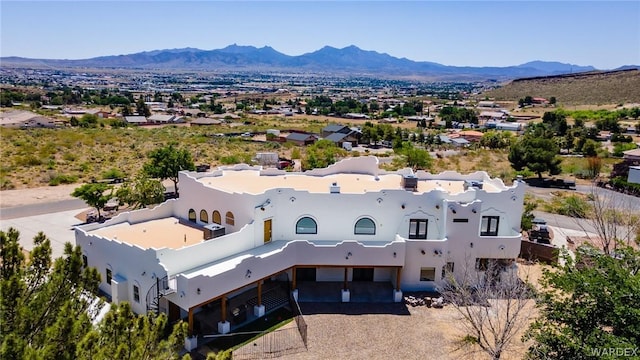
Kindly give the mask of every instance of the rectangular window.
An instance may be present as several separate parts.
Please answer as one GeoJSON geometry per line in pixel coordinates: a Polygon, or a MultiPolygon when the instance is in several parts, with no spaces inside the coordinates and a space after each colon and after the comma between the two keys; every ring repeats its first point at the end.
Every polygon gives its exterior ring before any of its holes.
{"type": "Polygon", "coordinates": [[[107,284],[111,285],[112,276],[112,272],[111,269],[106,269],[106,280],[107,284]]]}
{"type": "Polygon", "coordinates": [[[82,257],[83,262],[83,266],[86,268],[88,265],[88,258],[87,256],[83,254],[82,257]]]}
{"type": "Polygon", "coordinates": [[[499,216],[483,216],[481,222],[481,229],[480,236],[497,236],[498,232],[499,216]]]}
{"type": "Polygon", "coordinates": [[[427,219],[410,219],[409,239],[427,239],[427,219]]]}
{"type": "Polygon", "coordinates": [[[420,273],[420,281],[435,281],[435,267],[422,267],[420,273]]]}
{"type": "Polygon", "coordinates": [[[447,262],[445,266],[442,269],[442,279],[445,279],[447,274],[452,274],[454,270],[454,263],[452,262],[447,262]]]}
{"type": "Polygon", "coordinates": [[[133,286],[133,291],[134,301],[137,303],[141,302],[140,301],[139,290],[138,286],[134,285],[133,286]]]}
{"type": "Polygon", "coordinates": [[[469,220],[466,218],[454,218],[453,221],[455,223],[468,223],[469,220]]]}
{"type": "Polygon", "coordinates": [[[485,271],[489,269],[496,271],[497,270],[502,271],[513,264],[514,259],[506,259],[484,258],[476,258],[476,270],[481,271],[485,271]]]}

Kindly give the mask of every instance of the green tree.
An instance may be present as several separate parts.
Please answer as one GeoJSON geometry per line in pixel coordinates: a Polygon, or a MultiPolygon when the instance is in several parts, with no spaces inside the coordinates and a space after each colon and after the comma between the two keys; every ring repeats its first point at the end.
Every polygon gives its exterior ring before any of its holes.
{"type": "Polygon", "coordinates": [[[121,205],[126,204],[130,207],[136,209],[146,207],[146,206],[161,203],[164,199],[165,188],[160,181],[146,177],[143,173],[132,182],[128,182],[124,184],[117,190],[115,195],[121,205]]]}
{"type": "Polygon", "coordinates": [[[539,305],[542,316],[531,325],[523,340],[533,339],[535,341],[528,351],[528,357],[532,359],[593,359],[598,358],[613,359],[620,354],[602,354],[603,349],[638,349],[640,340],[640,251],[624,246],[617,249],[615,256],[610,256],[590,247],[581,247],[577,252],[575,260],[565,254],[565,264],[551,271],[545,269],[542,279],[543,290],[539,305]]]}
{"type": "Polygon", "coordinates": [[[121,111],[121,115],[124,116],[130,116],[132,115],[132,111],[130,106],[128,105],[126,105],[122,107],[121,111]]]}
{"type": "Polygon", "coordinates": [[[566,117],[563,113],[558,111],[552,112],[545,112],[543,115],[543,123],[548,125],[554,133],[558,136],[563,136],[566,134],[568,127],[566,117]]]}
{"type": "Polygon", "coordinates": [[[34,239],[34,246],[27,259],[19,243],[19,232],[12,228],[5,232],[0,230],[0,288],[2,295],[0,299],[0,359],[177,359],[186,331],[186,324],[181,322],[175,325],[172,332],[165,315],[154,315],[140,316],[133,314],[127,302],[113,306],[97,326],[92,325],[91,307],[97,293],[100,277],[95,268],[85,267],[81,249],[66,242],[63,256],[52,261],[50,240],[41,232],[34,239]]]}
{"type": "Polygon", "coordinates": [[[480,140],[480,145],[492,149],[502,149],[507,148],[510,146],[513,135],[509,132],[492,130],[485,132],[480,140]]]}
{"type": "Polygon", "coordinates": [[[180,350],[187,332],[187,323],[179,322],[174,328],[170,336],[166,339],[165,334],[170,327],[166,314],[154,315],[137,315],[133,313],[129,304],[125,302],[118,305],[113,306],[96,328],[91,329],[77,345],[77,358],[90,360],[97,359],[178,359],[180,350]]]}
{"type": "Polygon", "coordinates": [[[73,197],[77,197],[83,200],[90,206],[96,209],[98,214],[98,218],[102,217],[101,216],[100,212],[111,198],[113,194],[113,187],[107,184],[101,183],[88,183],[90,184],[85,184],[75,189],[71,194],[73,197]]]}
{"type": "Polygon", "coordinates": [[[149,108],[146,104],[143,97],[141,96],[136,103],[136,112],[141,116],[149,117],[151,114],[151,112],[149,108]]]}
{"type": "Polygon", "coordinates": [[[303,170],[326,167],[336,162],[337,157],[342,157],[347,155],[346,150],[339,148],[331,140],[322,139],[312,145],[307,147],[305,156],[301,162],[303,170]]]}
{"type": "Polygon", "coordinates": [[[536,216],[532,213],[537,207],[537,203],[529,198],[525,198],[524,205],[524,210],[521,217],[521,229],[525,231],[531,230],[533,226],[533,221],[536,216]]]}
{"type": "Polygon", "coordinates": [[[592,157],[597,156],[597,152],[600,147],[600,144],[594,140],[590,139],[586,139],[581,149],[581,151],[584,155],[588,157],[592,157]]]}
{"type": "Polygon", "coordinates": [[[429,169],[432,165],[432,159],[430,155],[426,150],[414,147],[411,142],[406,141],[402,142],[400,147],[393,150],[401,156],[404,163],[403,165],[414,169],[429,169]]]}
{"type": "Polygon", "coordinates": [[[81,249],[66,242],[63,256],[52,262],[50,240],[41,232],[34,239],[34,246],[27,261],[19,244],[19,232],[11,227],[7,232],[0,231],[0,244],[1,266],[0,288],[2,292],[0,299],[1,308],[0,331],[0,359],[75,359],[75,346],[92,325],[88,313],[90,294],[98,293],[99,275],[94,268],[84,268],[81,249]]]}
{"type": "Polygon", "coordinates": [[[542,172],[548,172],[552,175],[560,174],[561,170],[560,164],[561,160],[557,155],[558,151],[558,147],[552,138],[538,137],[532,134],[527,134],[511,146],[508,158],[512,166],[515,170],[520,171],[526,168],[535,173],[542,179],[542,172]]]}
{"type": "Polygon", "coordinates": [[[195,170],[195,166],[192,159],[191,155],[187,149],[176,149],[173,144],[168,144],[170,145],[151,151],[149,154],[150,161],[143,165],[143,173],[152,178],[158,178],[162,180],[169,179],[173,182],[176,195],[179,196],[178,185],[178,172],[184,170],[195,170]]]}
{"type": "Polygon", "coordinates": [[[93,114],[85,114],[80,118],[78,123],[80,127],[87,128],[94,128],[97,126],[98,120],[99,119],[97,115],[93,114]]]}

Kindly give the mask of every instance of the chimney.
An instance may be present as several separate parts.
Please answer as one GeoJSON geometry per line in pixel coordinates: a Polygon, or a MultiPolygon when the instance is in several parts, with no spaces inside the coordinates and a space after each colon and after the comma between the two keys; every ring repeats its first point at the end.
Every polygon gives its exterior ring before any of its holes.
{"type": "Polygon", "coordinates": [[[335,193],[340,193],[340,186],[338,186],[337,182],[333,182],[330,187],[330,193],[334,194],[335,193]]]}

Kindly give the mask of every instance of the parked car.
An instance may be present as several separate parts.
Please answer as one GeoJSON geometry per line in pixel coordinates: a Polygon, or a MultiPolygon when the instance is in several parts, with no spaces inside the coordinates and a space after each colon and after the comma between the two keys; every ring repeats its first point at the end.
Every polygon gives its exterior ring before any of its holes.
{"type": "Polygon", "coordinates": [[[277,165],[277,168],[281,170],[284,169],[291,167],[293,167],[295,164],[296,163],[292,160],[281,158],[280,158],[277,165]]]}
{"type": "Polygon", "coordinates": [[[558,188],[571,189],[575,190],[576,188],[576,183],[574,180],[560,179],[552,178],[550,179],[544,179],[542,185],[544,187],[551,188],[549,187],[558,188]]]}

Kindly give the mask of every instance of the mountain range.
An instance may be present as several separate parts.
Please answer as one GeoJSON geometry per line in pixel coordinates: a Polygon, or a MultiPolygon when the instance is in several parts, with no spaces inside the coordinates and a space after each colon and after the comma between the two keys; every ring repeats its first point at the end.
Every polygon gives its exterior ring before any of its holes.
{"type": "Polygon", "coordinates": [[[324,73],[379,76],[426,78],[444,80],[476,80],[491,79],[502,80],[526,77],[541,76],[590,71],[597,70],[592,66],[582,66],[557,62],[534,61],[519,65],[503,67],[472,67],[449,66],[433,62],[417,61],[394,57],[385,53],[364,50],[352,45],[341,49],[326,46],[316,51],[296,56],[283,54],[268,46],[259,48],[233,44],[221,49],[205,50],[191,48],[156,50],[124,55],[106,56],[77,60],[32,59],[17,57],[1,57],[0,61],[4,65],[21,65],[65,67],[176,70],[241,71],[276,71],[296,73],[324,73]]]}

